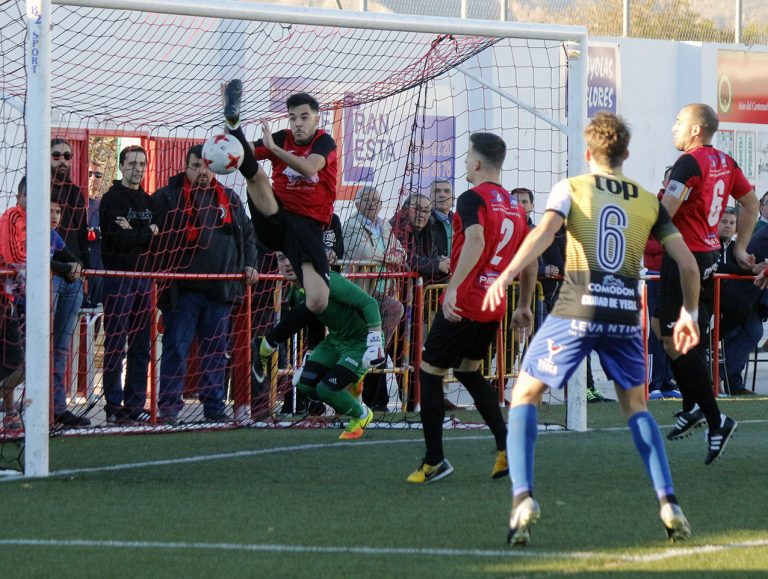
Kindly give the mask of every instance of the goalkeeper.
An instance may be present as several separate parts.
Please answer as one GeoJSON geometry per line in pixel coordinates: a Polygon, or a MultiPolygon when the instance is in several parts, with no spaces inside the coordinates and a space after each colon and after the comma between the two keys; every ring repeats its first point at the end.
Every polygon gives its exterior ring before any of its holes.
{"type": "MultiPolygon", "coordinates": [[[[358,439],[362,437],[365,428],[373,419],[373,412],[347,390],[348,386],[356,384],[369,369],[383,364],[386,358],[384,353],[381,320],[378,303],[361,289],[338,273],[330,272],[328,308],[315,317],[328,328],[328,333],[312,352],[301,369],[297,389],[311,400],[318,400],[328,404],[337,412],[351,417],[347,427],[339,438],[343,440],[358,439]]],[[[295,333],[295,325],[287,315],[284,319],[266,333],[260,347],[263,368],[268,366],[267,360],[279,344],[295,333]]],[[[277,252],[278,268],[283,277],[295,285],[294,291],[287,299],[295,305],[302,303],[305,297],[296,273],[287,257],[277,252]]]]}

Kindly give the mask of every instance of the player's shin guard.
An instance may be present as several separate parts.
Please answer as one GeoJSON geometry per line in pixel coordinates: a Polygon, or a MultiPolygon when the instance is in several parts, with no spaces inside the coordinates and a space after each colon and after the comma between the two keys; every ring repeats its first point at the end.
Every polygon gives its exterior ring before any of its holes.
{"type": "Polygon", "coordinates": [[[480,414],[491,430],[496,440],[497,450],[506,450],[507,430],[496,393],[479,371],[469,372],[454,371],[454,375],[464,386],[471,395],[480,414]]]}
{"type": "Polygon", "coordinates": [[[442,439],[442,431],[444,415],[443,376],[432,374],[420,369],[420,385],[421,389],[420,412],[426,447],[425,463],[433,466],[439,464],[444,458],[442,439]]]}
{"type": "Polygon", "coordinates": [[[316,388],[318,398],[332,407],[337,412],[356,418],[362,417],[365,411],[357,399],[345,388],[341,390],[337,390],[321,381],[316,388]]]}
{"type": "Polygon", "coordinates": [[[673,483],[662,437],[654,418],[647,410],[630,416],[628,423],[636,447],[643,461],[654,486],[657,496],[660,500],[670,495],[674,495],[673,483]]]}
{"type": "Polygon", "coordinates": [[[533,484],[535,446],[538,432],[537,425],[537,406],[530,404],[524,404],[511,407],[508,416],[507,452],[513,489],[513,496],[515,501],[524,496],[532,496],[533,484]]]}
{"type": "Polygon", "coordinates": [[[685,398],[685,402],[691,401],[690,408],[686,408],[684,403],[683,410],[689,411],[693,408],[693,404],[698,404],[705,416],[710,430],[717,429],[720,425],[721,419],[720,412],[712,388],[712,384],[706,359],[701,349],[697,347],[687,353],[670,362],[676,380],[685,398]]]}
{"type": "Polygon", "coordinates": [[[228,129],[229,134],[233,136],[242,144],[244,152],[243,161],[239,169],[240,173],[247,179],[251,179],[255,176],[259,169],[258,163],[253,155],[250,143],[245,136],[242,129],[239,125],[236,129],[228,129]]]}

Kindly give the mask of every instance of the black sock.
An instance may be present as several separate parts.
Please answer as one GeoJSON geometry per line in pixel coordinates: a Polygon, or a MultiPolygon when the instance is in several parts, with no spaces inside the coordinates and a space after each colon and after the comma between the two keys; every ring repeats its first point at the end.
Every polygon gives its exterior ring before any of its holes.
{"type": "Polygon", "coordinates": [[[315,320],[314,314],[309,311],[305,303],[302,303],[289,310],[284,314],[279,323],[268,331],[265,336],[271,344],[278,344],[286,341],[292,336],[302,330],[306,325],[315,320]]]}
{"type": "Polygon", "coordinates": [[[230,135],[234,136],[242,145],[244,150],[243,162],[239,168],[240,173],[247,179],[250,179],[255,176],[259,169],[258,163],[253,155],[249,141],[247,140],[241,127],[236,128],[238,129],[228,129],[230,135]]]}
{"type": "Polygon", "coordinates": [[[480,414],[493,433],[498,451],[506,450],[506,444],[507,428],[501,412],[499,401],[496,392],[479,371],[469,372],[454,371],[454,375],[464,386],[471,395],[480,414]]]}
{"type": "Polygon", "coordinates": [[[721,420],[720,411],[714,396],[706,359],[698,347],[693,349],[686,354],[677,358],[671,362],[673,373],[684,397],[683,410],[690,411],[694,403],[699,405],[707,421],[710,431],[720,427],[721,420]]]}
{"type": "Polygon", "coordinates": [[[445,413],[443,399],[443,380],[442,376],[431,374],[420,368],[421,408],[420,413],[426,447],[425,459],[428,464],[434,466],[441,462],[444,458],[442,440],[442,430],[445,413]]]}
{"type": "Polygon", "coordinates": [[[587,355],[586,360],[586,369],[587,373],[586,380],[587,390],[595,390],[595,383],[592,371],[591,355],[587,355]]]}

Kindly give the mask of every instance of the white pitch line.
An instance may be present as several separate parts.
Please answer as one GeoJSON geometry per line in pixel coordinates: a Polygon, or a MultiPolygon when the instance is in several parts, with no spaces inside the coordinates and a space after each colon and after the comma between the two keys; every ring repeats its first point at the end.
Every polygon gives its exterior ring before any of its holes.
{"type": "Polygon", "coordinates": [[[745,541],[718,545],[705,545],[687,548],[671,547],[659,552],[642,555],[627,555],[610,552],[592,551],[557,551],[553,552],[522,549],[490,550],[472,549],[422,548],[389,548],[358,546],[324,546],[300,545],[176,542],[69,540],[19,539],[0,539],[0,546],[61,547],[69,547],[174,550],[197,550],[246,552],[260,552],[310,554],[331,554],[445,557],[512,558],[568,559],[581,560],[595,559],[619,561],[630,563],[645,563],[735,549],[742,549],[768,546],[768,540],[745,541]]]}
{"type": "MultiPolygon", "coordinates": [[[[49,473],[48,478],[103,472],[110,472],[157,466],[162,466],[249,457],[261,455],[320,449],[398,444],[407,444],[424,441],[421,437],[410,439],[382,440],[367,440],[348,443],[337,442],[296,445],[291,446],[205,455],[132,463],[127,463],[107,466],[60,470],[49,473]]],[[[453,442],[458,441],[474,441],[492,438],[488,435],[482,436],[453,436],[446,439],[453,442]]],[[[7,476],[0,476],[0,483],[25,479],[31,477],[7,476]]],[[[591,432],[628,430],[628,427],[611,427],[589,430],[591,432]]],[[[546,430],[538,434],[570,434],[570,432],[563,430],[546,430]]],[[[767,419],[739,421],[743,424],[767,423],[767,419]]]]}
{"type": "MultiPolygon", "coordinates": [[[[109,472],[150,467],[195,463],[209,461],[251,457],[255,456],[320,449],[339,448],[349,448],[363,446],[402,444],[407,444],[424,441],[422,437],[410,439],[380,440],[361,441],[349,443],[342,442],[295,445],[290,446],[204,455],[199,455],[188,457],[104,466],[61,470],[51,472],[48,478],[103,472],[109,472]]],[[[451,441],[476,440],[491,439],[489,435],[482,436],[463,436],[450,438],[451,441]]],[[[0,482],[7,480],[21,480],[17,477],[4,479],[0,477],[0,482]]]]}

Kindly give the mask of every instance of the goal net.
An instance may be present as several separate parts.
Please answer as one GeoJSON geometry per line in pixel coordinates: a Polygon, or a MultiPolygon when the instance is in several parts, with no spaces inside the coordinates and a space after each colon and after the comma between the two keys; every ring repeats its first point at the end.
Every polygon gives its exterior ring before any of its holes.
{"type": "MultiPolygon", "coordinates": [[[[84,0],[76,5],[56,4],[45,14],[46,2],[8,2],[0,6],[0,181],[0,212],[23,214],[17,193],[23,176],[38,184],[35,172],[52,172],[50,200],[32,185],[27,215],[46,223],[51,204],[52,299],[49,305],[44,292],[32,295],[24,278],[26,247],[49,245],[48,233],[24,231],[19,220],[3,220],[4,329],[12,317],[22,331],[3,333],[3,351],[10,373],[13,352],[26,354],[27,380],[5,389],[2,461],[19,462],[26,422],[13,427],[13,418],[41,411],[41,395],[50,400],[50,412],[40,420],[55,434],[310,423],[307,402],[294,395],[291,377],[312,337],[304,332],[283,345],[264,368],[258,357],[259,337],[285,313],[288,284],[278,275],[273,254],[248,249],[253,241],[239,220],[246,196],[243,178],[237,173],[206,183],[207,197],[195,198],[192,149],[222,128],[221,84],[236,77],[244,81],[242,116],[246,137],[254,141],[262,137],[261,118],[271,123],[273,132],[288,127],[285,97],[307,91],[321,103],[319,126],[335,139],[338,164],[336,212],[342,230],[328,230],[325,241],[339,254],[337,267],[378,299],[391,327],[388,369],[367,379],[365,389],[376,392],[380,423],[408,426],[417,421],[418,386],[414,370],[444,276],[418,277],[409,261],[400,266],[382,257],[398,246],[398,227],[408,219],[405,201],[431,196],[436,183],[446,183],[456,196],[467,188],[464,163],[471,132],[486,131],[500,135],[509,145],[502,184],[532,189],[540,212],[552,184],[580,166],[580,132],[585,110],[583,63],[576,56],[586,37],[579,28],[288,8],[232,2],[166,2],[152,13],[147,2],[122,2],[118,11],[107,1],[84,0]],[[393,234],[371,256],[350,224],[374,191],[382,203],[374,213],[393,234]],[[48,319],[36,307],[50,308],[50,344],[23,340],[48,319]],[[147,153],[139,189],[131,188],[131,162],[147,153]],[[241,277],[245,265],[254,265],[263,275],[248,288],[241,277]],[[46,65],[46,34],[39,26],[50,19],[50,66],[46,65]],[[34,371],[51,377],[43,386],[31,382],[34,371]],[[38,111],[50,117],[50,128],[36,123],[38,111]],[[50,82],[50,101],[37,86],[50,82]],[[116,200],[126,215],[110,213],[116,200]],[[49,362],[51,373],[30,365],[49,362]],[[75,272],[74,260],[83,265],[82,275],[75,272]],[[162,197],[164,212],[153,214],[162,197]],[[25,399],[32,403],[17,415],[25,399]]],[[[506,328],[483,366],[504,401],[516,369],[516,349],[506,328]]],[[[446,399],[462,408],[472,401],[450,378],[446,383],[446,399]]]]}

